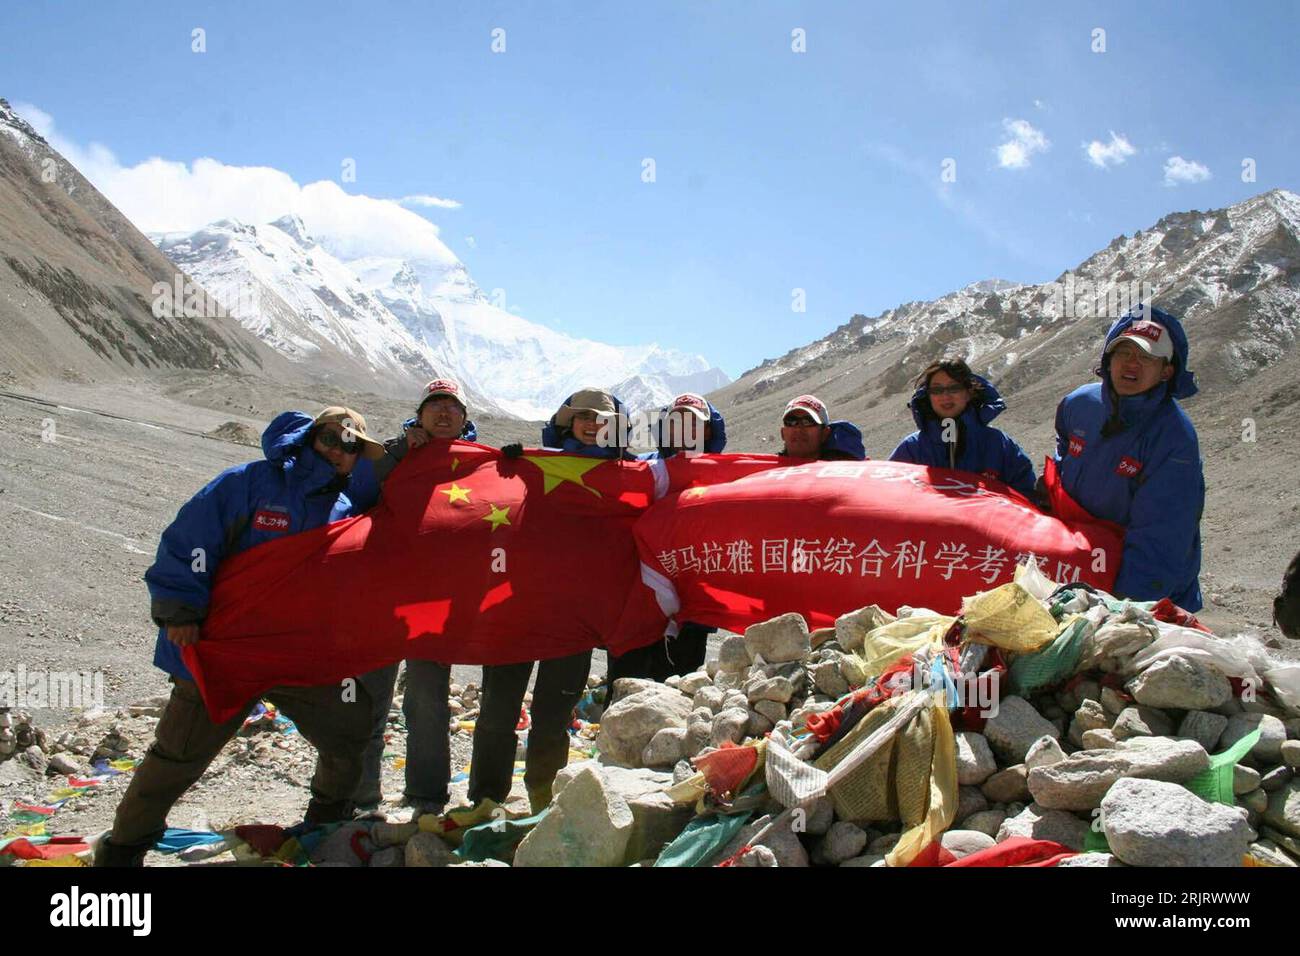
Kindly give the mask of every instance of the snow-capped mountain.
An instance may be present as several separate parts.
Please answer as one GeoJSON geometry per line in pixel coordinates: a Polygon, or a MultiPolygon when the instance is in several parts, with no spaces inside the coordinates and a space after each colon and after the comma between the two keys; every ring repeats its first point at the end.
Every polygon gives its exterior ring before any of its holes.
{"type": "Polygon", "coordinates": [[[438,260],[367,256],[343,260],[350,247],[347,236],[310,236],[299,218],[287,217],[257,227],[225,220],[190,234],[167,234],[153,237],[167,257],[193,275],[247,327],[278,352],[300,361],[326,353],[363,364],[378,377],[388,377],[403,392],[437,374],[455,375],[480,402],[525,419],[546,419],[570,393],[587,386],[606,387],[640,376],[640,391],[649,404],[661,404],[681,390],[674,382],[687,378],[715,387],[730,380],[701,356],[649,346],[617,346],[569,336],[517,316],[483,293],[460,261],[450,254],[438,260]]]}
{"type": "Polygon", "coordinates": [[[634,376],[613,386],[611,391],[620,398],[632,413],[655,410],[663,407],[673,398],[685,392],[692,392],[703,396],[728,384],[730,379],[718,369],[710,369],[703,372],[680,375],[647,373],[634,376]]]}

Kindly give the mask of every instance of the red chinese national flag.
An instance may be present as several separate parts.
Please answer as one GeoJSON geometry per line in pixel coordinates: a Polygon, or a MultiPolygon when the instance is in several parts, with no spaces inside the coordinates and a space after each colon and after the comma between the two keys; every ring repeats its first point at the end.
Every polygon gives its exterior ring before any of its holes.
{"type": "MultiPolygon", "coordinates": [[[[839,615],[875,603],[892,612],[904,604],[954,614],[965,596],[1011,581],[1016,564],[1032,555],[1046,575],[1060,581],[1084,581],[1109,590],[1121,557],[1122,535],[1114,525],[1093,520],[1074,504],[1070,524],[1040,512],[1002,482],[966,472],[890,462],[813,462],[784,468],[781,460],[755,456],[725,466],[748,473],[729,482],[691,487],[711,467],[706,458],[671,462],[673,493],[650,508],[635,525],[645,581],[655,589],[664,610],[677,619],[736,630],[790,611],[801,613],[812,627],[830,626],[839,615]]],[[[1058,486],[1051,489],[1058,514],[1073,505],[1058,486]]]]}
{"type": "Polygon", "coordinates": [[[640,584],[632,523],[653,498],[654,478],[648,465],[536,451],[511,461],[494,449],[467,442],[435,442],[411,452],[387,479],[380,504],[365,515],[260,545],[221,563],[202,639],[184,653],[214,720],[223,721],[273,685],[325,685],[406,658],[477,664],[511,663],[563,656],[606,644],[617,652],[660,639],[665,621],[650,592],[640,584]]]}

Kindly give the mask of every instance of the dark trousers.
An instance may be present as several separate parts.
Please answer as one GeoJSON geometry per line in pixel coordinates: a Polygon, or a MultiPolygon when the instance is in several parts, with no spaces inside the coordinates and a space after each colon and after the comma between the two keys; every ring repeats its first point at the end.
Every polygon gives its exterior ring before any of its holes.
{"type": "Polygon", "coordinates": [[[606,706],[614,702],[613,683],[621,678],[646,678],[661,682],[674,675],[685,675],[703,668],[706,653],[708,636],[716,629],[691,622],[683,623],[677,635],[617,657],[610,656],[607,679],[609,690],[606,700],[606,706]]]}
{"type": "MultiPolygon", "coordinates": [[[[533,808],[539,810],[550,802],[551,787],[557,772],[567,764],[570,745],[569,730],[574,709],[585,690],[591,662],[591,651],[539,662],[530,714],[524,782],[533,808]]],[[[475,803],[488,798],[502,804],[511,790],[517,739],[515,731],[533,663],[485,666],[480,711],[474,735],[468,796],[475,803]]]]}
{"type": "MultiPolygon", "coordinates": [[[[407,731],[404,797],[409,803],[443,807],[449,800],[450,765],[449,706],[450,667],[433,661],[409,659],[406,663],[406,683],[402,707],[407,731]]],[[[385,731],[399,666],[394,664],[360,676],[359,681],[369,692],[373,705],[371,735],[363,755],[363,772],[354,800],[359,807],[378,806],[382,799],[381,768],[385,731]]]]}
{"type": "MultiPolygon", "coordinates": [[[[194,682],[174,677],[172,693],[156,729],[156,738],[136,770],[116,812],[110,842],[120,847],[152,845],[165,831],[167,814],[184,793],[199,779],[224,746],[235,736],[253,703],[219,726],[212,722],[194,682]]],[[[311,783],[311,797],[305,818],[308,823],[324,823],[349,817],[352,796],[361,772],[361,755],[371,727],[371,701],[361,685],[355,701],[345,701],[340,684],[314,687],[277,687],[263,694],[297,725],[299,731],[318,751],[317,765],[311,783]]]]}

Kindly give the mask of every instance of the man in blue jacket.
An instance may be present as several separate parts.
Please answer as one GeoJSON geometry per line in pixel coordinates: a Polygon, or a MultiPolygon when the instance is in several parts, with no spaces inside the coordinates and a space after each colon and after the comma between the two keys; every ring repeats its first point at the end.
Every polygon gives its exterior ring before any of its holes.
{"type": "MultiPolygon", "coordinates": [[[[156,729],[156,737],[117,808],[112,831],[97,845],[97,866],[137,866],[164,831],[167,813],[238,731],[248,710],[219,725],[212,722],[180,651],[199,640],[217,570],[223,560],[253,546],[351,516],[353,505],[344,491],[359,455],[377,459],[384,448],[366,435],[364,419],[348,408],[331,406],[314,419],[300,412],[283,412],[270,423],[261,437],[265,459],[227,468],[185,504],[162,535],[154,564],[146,571],[153,621],[160,626],[153,662],[172,676],[172,694],[156,729]]],[[[370,727],[370,700],[362,687],[355,701],[346,701],[340,686],[277,687],[266,693],[319,751],[305,821],[324,823],[348,818],[370,727]]]]}
{"type": "Polygon", "coordinates": [[[842,420],[831,421],[826,404],[813,395],[801,395],[790,401],[784,410],[781,431],[783,446],[778,455],[801,459],[822,460],[864,460],[866,456],[860,429],[852,423],[842,420]]]}
{"type": "Polygon", "coordinates": [[[933,363],[918,376],[916,389],[908,405],[919,429],[902,440],[890,455],[890,460],[967,471],[998,479],[1028,497],[1034,494],[1035,477],[1032,463],[1018,444],[1003,432],[989,424],[1007,407],[996,388],[984,378],[974,374],[962,358],[948,358],[933,363]]]}
{"type": "Polygon", "coordinates": [[[1203,607],[1198,578],[1201,560],[1200,521],[1204,504],[1205,486],[1196,430],[1178,402],[1198,392],[1193,373],[1188,368],[1188,340],[1180,323],[1172,314],[1141,305],[1114,323],[1107,334],[1098,373],[1103,381],[1078,388],[1063,399],[1056,412],[1057,460],[1064,491],[1094,516],[1116,522],[1126,529],[1122,558],[1114,590],[1117,595],[1143,601],[1167,598],[1191,613],[1203,607]]]}

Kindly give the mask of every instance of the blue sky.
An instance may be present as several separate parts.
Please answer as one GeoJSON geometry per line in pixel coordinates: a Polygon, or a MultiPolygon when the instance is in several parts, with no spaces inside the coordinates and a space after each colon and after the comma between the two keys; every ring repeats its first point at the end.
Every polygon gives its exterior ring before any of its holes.
{"type": "Polygon", "coordinates": [[[142,3],[26,4],[6,9],[0,47],[0,96],[39,108],[68,142],[105,147],[127,169],[154,157],[187,164],[209,156],[230,167],[272,167],[300,184],[339,179],[343,159],[356,160],[356,181],[340,184],[347,192],[382,198],[428,195],[455,201],[459,208],[408,206],[431,221],[483,289],[504,288],[508,304],[528,318],[574,334],[625,344],[651,341],[704,354],[733,375],[828,332],[856,312],[874,314],[908,300],[933,298],[980,278],[1049,281],[1110,241],[1176,210],[1218,208],[1271,188],[1300,189],[1300,72],[1294,64],[1295,5],[1100,4],[1084,11],[1030,3],[866,6],[852,3],[374,3],[142,3]],[[191,52],[195,27],[206,30],[207,53],[191,52]],[[1256,182],[1242,182],[1242,159],[1256,160],[1256,182]],[[806,290],[806,313],[791,310],[796,288],[806,290]],[[805,30],[806,53],[792,51],[794,29],[805,30]],[[955,160],[955,182],[940,181],[946,159],[955,160]],[[641,181],[645,158],[655,162],[655,182],[641,181]],[[505,30],[505,52],[491,51],[496,28],[505,30]],[[1096,28],[1105,30],[1105,52],[1093,52],[1096,28]]]}

